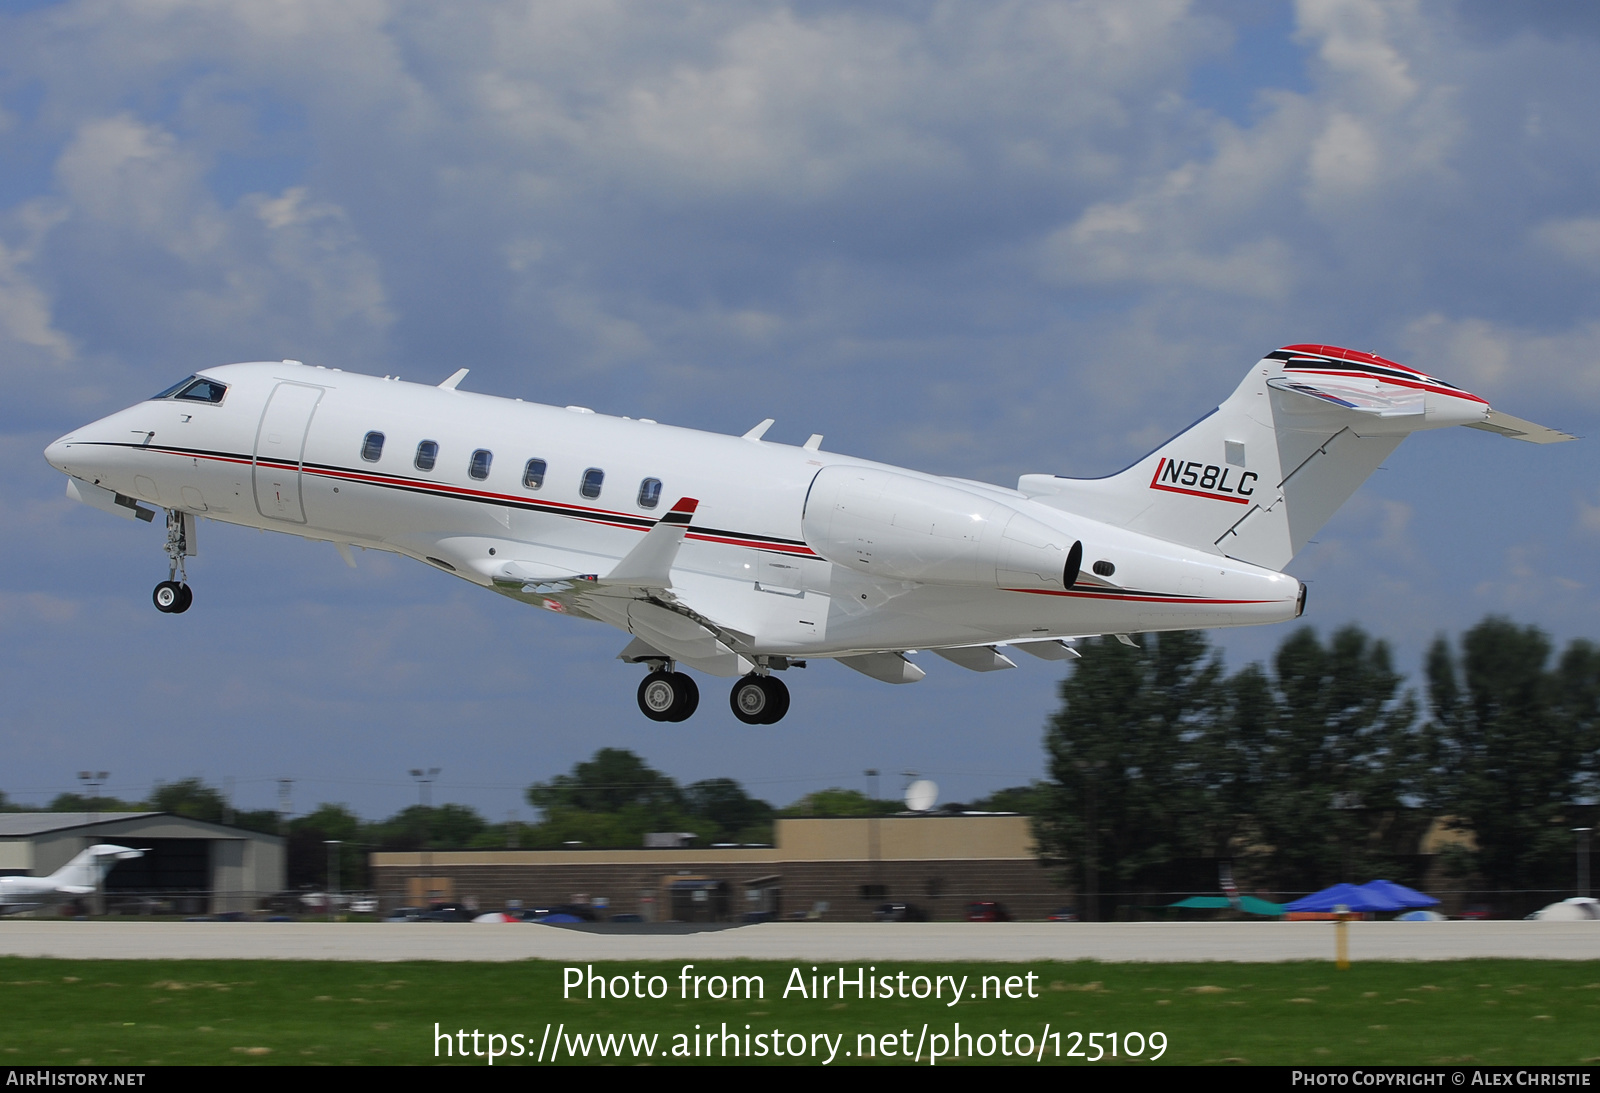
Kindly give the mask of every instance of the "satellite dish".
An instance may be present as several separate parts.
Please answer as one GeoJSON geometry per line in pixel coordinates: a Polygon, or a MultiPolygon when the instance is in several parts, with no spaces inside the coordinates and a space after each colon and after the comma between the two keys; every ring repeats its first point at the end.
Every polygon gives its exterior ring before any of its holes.
{"type": "Polygon", "coordinates": [[[930,810],[936,802],[938,795],[938,787],[935,782],[925,779],[918,779],[910,784],[907,788],[904,799],[908,810],[915,812],[925,812],[930,810]]]}

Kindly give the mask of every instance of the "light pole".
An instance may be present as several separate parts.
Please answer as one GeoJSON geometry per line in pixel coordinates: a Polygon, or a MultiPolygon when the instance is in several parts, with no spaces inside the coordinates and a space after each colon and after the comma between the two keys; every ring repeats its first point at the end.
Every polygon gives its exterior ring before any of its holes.
{"type": "Polygon", "coordinates": [[[99,790],[109,778],[109,772],[99,771],[80,771],[77,775],[78,779],[84,786],[87,791],[90,820],[91,824],[96,822],[98,808],[99,790]]]}
{"type": "Polygon", "coordinates": [[[421,896],[431,904],[432,888],[433,883],[431,861],[431,852],[429,848],[429,814],[431,810],[431,785],[440,772],[440,768],[412,768],[409,772],[418,785],[422,825],[421,846],[422,867],[424,872],[421,896]]]}
{"type": "Polygon", "coordinates": [[[1578,827],[1573,829],[1577,836],[1577,896],[1588,897],[1590,893],[1590,834],[1592,829],[1588,827],[1578,827]]]}
{"type": "MultiPolygon", "coordinates": [[[[79,771],[77,777],[88,791],[89,819],[91,826],[97,822],[99,790],[109,778],[109,772],[101,771],[79,771]]],[[[104,913],[104,904],[102,890],[103,877],[97,860],[91,866],[95,880],[95,890],[91,895],[91,903],[94,913],[104,913]]],[[[92,832],[88,837],[89,845],[93,845],[96,840],[92,832]]]]}
{"type": "Polygon", "coordinates": [[[324,841],[328,849],[328,868],[327,899],[329,920],[333,921],[336,913],[337,899],[340,887],[339,863],[339,849],[341,845],[341,840],[329,839],[324,841]]]}
{"type": "Polygon", "coordinates": [[[292,809],[291,795],[294,778],[284,777],[277,779],[279,795],[280,834],[287,839],[288,833],[288,819],[292,809]]]}
{"type": "Polygon", "coordinates": [[[882,890],[879,862],[879,821],[876,809],[878,769],[869,767],[863,773],[868,780],[869,794],[868,835],[869,869],[869,883],[877,889],[874,895],[881,896],[886,894],[882,890]]]}

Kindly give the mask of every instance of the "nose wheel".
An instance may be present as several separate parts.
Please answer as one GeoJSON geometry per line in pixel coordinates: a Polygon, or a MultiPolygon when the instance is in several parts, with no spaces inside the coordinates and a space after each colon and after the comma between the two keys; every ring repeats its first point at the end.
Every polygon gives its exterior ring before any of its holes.
{"type": "Polygon", "coordinates": [[[194,515],[170,509],[167,512],[167,535],[164,549],[169,561],[169,579],[158,583],[153,592],[152,597],[155,607],[163,613],[183,613],[192,605],[193,594],[186,582],[184,559],[195,554],[194,537],[194,515]]]}
{"type": "Polygon", "coordinates": [[[190,607],[193,597],[191,589],[185,584],[170,580],[161,582],[154,588],[153,601],[156,608],[163,613],[182,613],[190,607]]]}
{"type": "Polygon", "coordinates": [[[639,707],[646,717],[659,722],[681,722],[687,720],[697,709],[699,698],[698,687],[692,678],[684,673],[659,669],[648,674],[641,683],[637,693],[639,707]]]}
{"type": "Polygon", "coordinates": [[[730,703],[733,713],[741,722],[752,725],[775,724],[783,718],[788,711],[790,703],[790,695],[786,685],[770,675],[764,676],[752,674],[741,678],[734,686],[730,695],[730,703]]]}

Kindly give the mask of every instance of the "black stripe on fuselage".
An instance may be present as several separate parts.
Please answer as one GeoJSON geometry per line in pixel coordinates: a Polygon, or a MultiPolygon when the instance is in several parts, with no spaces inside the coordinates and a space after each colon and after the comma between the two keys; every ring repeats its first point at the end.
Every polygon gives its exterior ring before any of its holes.
{"type": "MultiPolygon", "coordinates": [[[[90,445],[116,447],[251,466],[267,466],[423,495],[504,507],[644,531],[656,526],[657,519],[553,501],[541,501],[479,491],[450,484],[325,464],[303,463],[280,459],[252,457],[231,452],[146,443],[120,442],[82,442],[90,445]]],[[[689,538],[710,539],[789,555],[813,553],[803,541],[731,530],[694,526],[689,532],[689,538]]],[[[659,522],[676,523],[670,512],[659,522]]]]}

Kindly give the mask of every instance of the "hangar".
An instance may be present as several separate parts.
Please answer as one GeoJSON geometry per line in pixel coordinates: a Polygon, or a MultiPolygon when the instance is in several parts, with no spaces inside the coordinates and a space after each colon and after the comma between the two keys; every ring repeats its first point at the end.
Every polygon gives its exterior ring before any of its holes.
{"type": "Polygon", "coordinates": [[[114,843],[146,851],[143,857],[119,863],[107,876],[104,888],[105,908],[111,913],[135,913],[158,908],[184,914],[217,913],[254,910],[260,899],[285,888],[285,839],[276,836],[163,812],[89,813],[58,812],[30,813],[0,813],[0,875],[48,875],[68,862],[76,853],[95,843],[114,843]]]}

